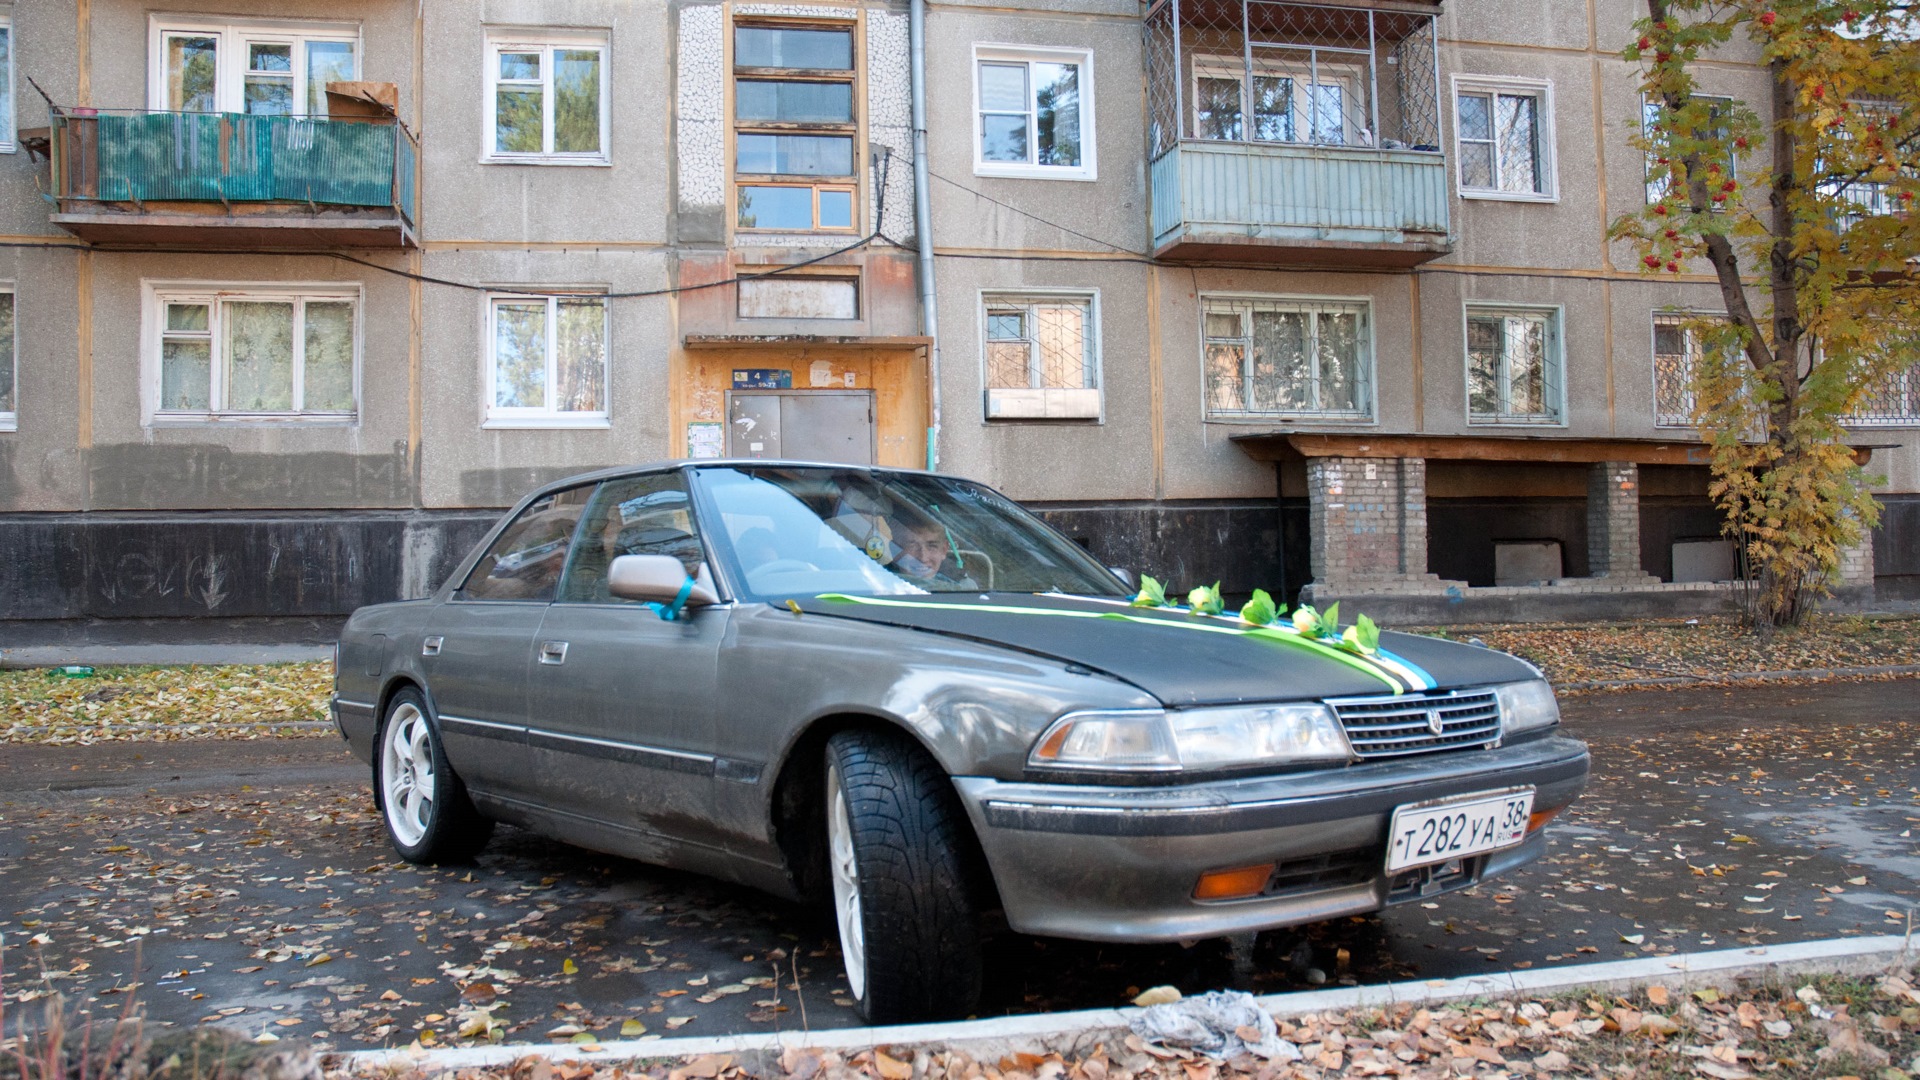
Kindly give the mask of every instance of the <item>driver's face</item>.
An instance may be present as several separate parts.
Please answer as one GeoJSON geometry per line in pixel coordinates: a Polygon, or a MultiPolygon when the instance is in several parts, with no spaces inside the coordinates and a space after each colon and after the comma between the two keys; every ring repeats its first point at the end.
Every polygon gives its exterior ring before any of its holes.
{"type": "Polygon", "coordinates": [[[897,539],[902,555],[909,556],[930,570],[938,569],[949,556],[950,546],[943,530],[937,529],[926,532],[907,531],[897,539]]]}

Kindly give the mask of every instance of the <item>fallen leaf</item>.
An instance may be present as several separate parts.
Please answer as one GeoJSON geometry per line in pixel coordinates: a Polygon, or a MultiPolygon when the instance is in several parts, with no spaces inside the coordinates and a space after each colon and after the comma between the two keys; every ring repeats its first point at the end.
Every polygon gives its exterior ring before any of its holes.
{"type": "Polygon", "coordinates": [[[579,969],[574,960],[569,957],[563,961],[562,968],[563,974],[570,975],[576,974],[579,969]]]}
{"type": "Polygon", "coordinates": [[[642,1021],[635,1019],[626,1019],[622,1024],[620,1031],[621,1037],[632,1037],[644,1034],[648,1029],[642,1021]]]}
{"type": "Polygon", "coordinates": [[[1646,993],[1649,1000],[1652,1004],[1661,1007],[1667,1006],[1670,1000],[1669,993],[1666,987],[1656,985],[1647,987],[1646,993]]]}
{"type": "Polygon", "coordinates": [[[910,1063],[896,1059],[882,1051],[876,1050],[874,1054],[876,1067],[883,1080],[910,1080],[914,1070],[910,1063]]]}
{"type": "Polygon", "coordinates": [[[1164,1004],[1170,1004],[1181,1000],[1183,994],[1176,988],[1169,985],[1163,985],[1150,988],[1132,999],[1132,1004],[1143,1007],[1164,1004]]]}

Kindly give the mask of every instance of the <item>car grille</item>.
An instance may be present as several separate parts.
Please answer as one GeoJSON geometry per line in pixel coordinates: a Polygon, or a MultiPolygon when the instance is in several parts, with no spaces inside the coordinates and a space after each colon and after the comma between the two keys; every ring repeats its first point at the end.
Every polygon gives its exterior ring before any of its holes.
{"type": "Polygon", "coordinates": [[[1377,847],[1367,847],[1284,861],[1277,864],[1262,895],[1268,897],[1293,895],[1355,885],[1372,880],[1384,858],[1384,853],[1377,847]]]}
{"type": "Polygon", "coordinates": [[[1341,699],[1328,701],[1341,721],[1356,756],[1363,760],[1454,750],[1482,748],[1498,742],[1501,728],[1497,696],[1491,689],[1424,694],[1341,699]]]}

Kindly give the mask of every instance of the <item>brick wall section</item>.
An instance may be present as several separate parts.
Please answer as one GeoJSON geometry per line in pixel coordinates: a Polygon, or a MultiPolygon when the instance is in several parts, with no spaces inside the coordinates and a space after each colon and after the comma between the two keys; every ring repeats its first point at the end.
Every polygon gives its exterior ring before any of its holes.
{"type": "Polygon", "coordinates": [[[1307,463],[1312,543],[1309,563],[1315,583],[1333,586],[1392,586],[1395,591],[1420,591],[1446,587],[1427,571],[1426,463],[1423,458],[1373,459],[1330,457],[1310,459],[1307,463]]]}
{"type": "Polygon", "coordinates": [[[1601,462],[1589,466],[1587,515],[1589,576],[1597,578],[1626,578],[1651,580],[1641,565],[1640,488],[1637,463],[1629,462],[1601,462]]]}
{"type": "Polygon", "coordinates": [[[1840,553],[1840,563],[1834,582],[1837,587],[1870,587],[1874,585],[1876,573],[1872,540],[1870,534],[1860,544],[1842,549],[1840,553]]]}

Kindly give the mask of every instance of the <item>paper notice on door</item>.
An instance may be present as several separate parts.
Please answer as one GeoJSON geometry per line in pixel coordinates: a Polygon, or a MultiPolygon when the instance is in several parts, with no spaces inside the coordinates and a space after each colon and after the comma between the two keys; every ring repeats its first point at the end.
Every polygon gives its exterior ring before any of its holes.
{"type": "Polygon", "coordinates": [[[690,422],[687,426],[687,435],[688,457],[697,459],[706,458],[719,458],[723,456],[724,440],[724,425],[717,422],[690,422]]]}
{"type": "Polygon", "coordinates": [[[809,367],[809,382],[811,387],[830,387],[834,381],[831,361],[826,360],[814,360],[809,367]]]}

